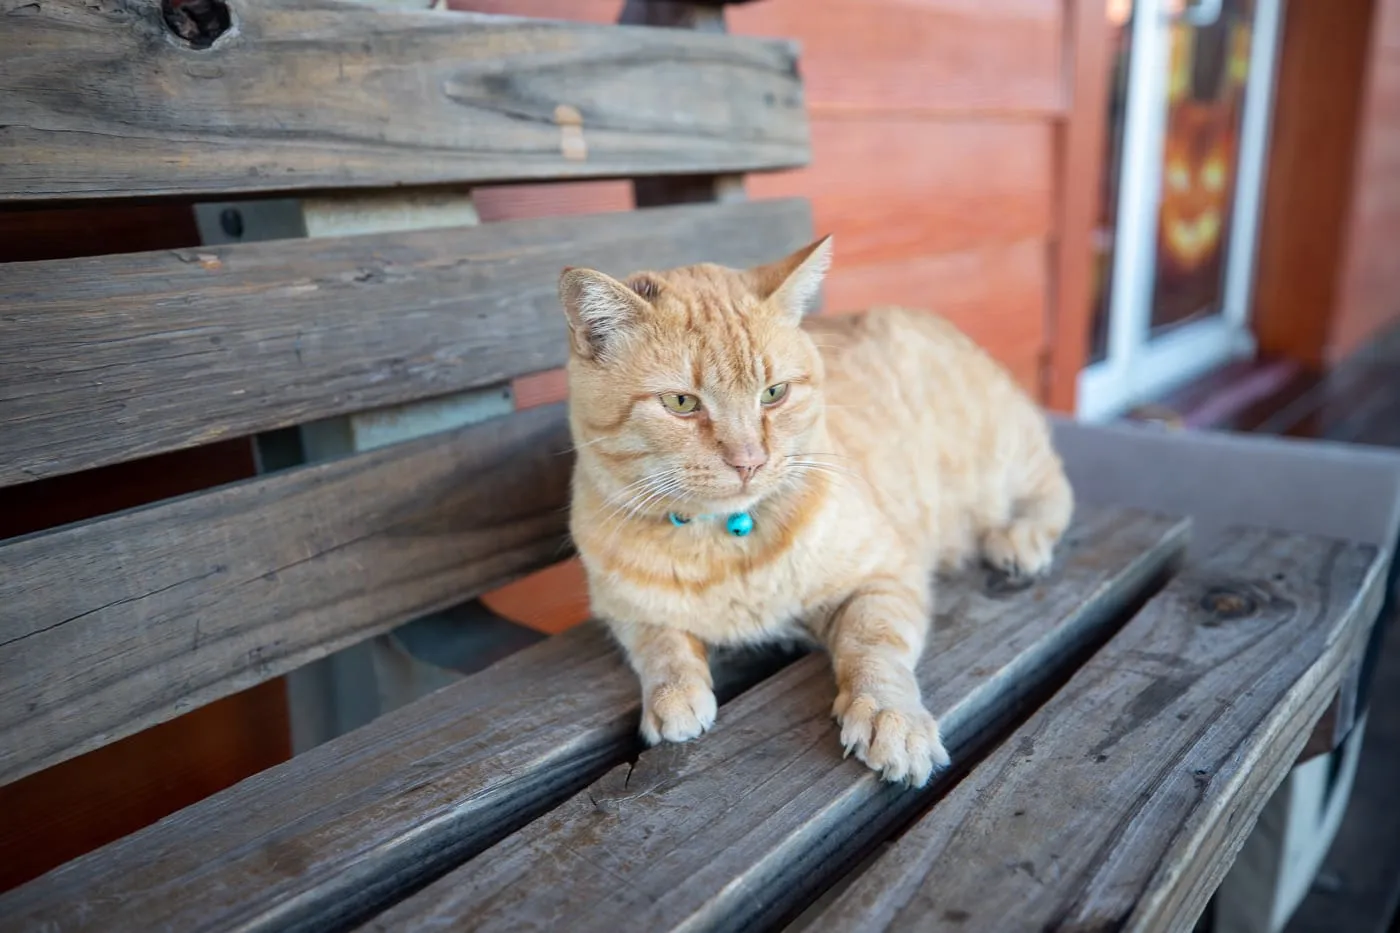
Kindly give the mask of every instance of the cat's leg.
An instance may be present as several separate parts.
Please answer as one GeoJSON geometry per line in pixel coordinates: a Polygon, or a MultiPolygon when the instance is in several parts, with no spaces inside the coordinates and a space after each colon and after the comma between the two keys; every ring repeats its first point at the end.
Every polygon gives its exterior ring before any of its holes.
{"type": "Polygon", "coordinates": [[[1032,577],[1041,575],[1050,568],[1055,547],[1067,528],[1073,512],[1073,493],[1059,459],[1051,449],[1047,438],[1044,449],[1037,451],[1021,481],[1020,488],[1011,491],[1012,506],[1010,520],[984,530],[981,547],[985,561],[1012,577],[1032,577]]]}
{"type": "Polygon", "coordinates": [[[880,576],[864,582],[829,619],[824,636],[835,670],[838,694],[832,711],[841,724],[841,740],[848,754],[853,753],[887,780],[924,786],[935,769],[950,763],[935,719],[924,707],[914,672],[929,627],[932,597],[927,575],[910,573],[899,576],[880,576]]]}
{"type": "Polygon", "coordinates": [[[717,709],[706,646],[699,639],[681,630],[655,625],[628,625],[616,624],[612,627],[641,683],[643,707],[640,731],[646,742],[652,746],[662,741],[683,742],[697,737],[714,725],[717,709]]]}

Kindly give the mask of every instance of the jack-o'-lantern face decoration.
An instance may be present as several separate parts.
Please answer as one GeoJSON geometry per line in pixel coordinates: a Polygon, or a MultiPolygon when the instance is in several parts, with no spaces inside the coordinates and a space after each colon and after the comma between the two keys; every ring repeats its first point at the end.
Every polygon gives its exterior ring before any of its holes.
{"type": "Polygon", "coordinates": [[[1194,271],[1216,255],[1220,247],[1229,207],[1235,152],[1235,144],[1232,108],[1216,103],[1182,101],[1172,106],[1165,145],[1159,228],[1162,257],[1182,272],[1194,271]]]}

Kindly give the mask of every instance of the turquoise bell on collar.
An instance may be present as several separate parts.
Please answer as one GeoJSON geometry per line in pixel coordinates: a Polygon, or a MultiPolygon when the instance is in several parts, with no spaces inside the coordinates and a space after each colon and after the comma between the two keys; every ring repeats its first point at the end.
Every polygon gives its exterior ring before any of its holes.
{"type": "MultiPolygon", "coordinates": [[[[755,523],[751,515],[747,512],[731,513],[726,519],[725,524],[727,532],[731,535],[737,537],[746,537],[754,530],[755,523]]],[[[693,519],[671,511],[667,517],[671,524],[676,527],[682,527],[691,523],[693,519]]],[[[701,519],[710,519],[717,518],[719,516],[701,515],[695,517],[701,519]]]]}
{"type": "Polygon", "coordinates": [[[750,534],[754,527],[754,522],[752,517],[748,512],[732,513],[726,521],[726,529],[732,535],[738,537],[744,537],[750,534]]]}

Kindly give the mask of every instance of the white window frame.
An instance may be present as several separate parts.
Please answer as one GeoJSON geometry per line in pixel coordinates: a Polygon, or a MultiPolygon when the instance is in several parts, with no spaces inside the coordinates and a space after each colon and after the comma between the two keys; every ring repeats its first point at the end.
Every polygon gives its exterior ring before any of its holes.
{"type": "Polygon", "coordinates": [[[1133,406],[1159,396],[1235,358],[1251,355],[1256,351],[1249,318],[1273,98],[1275,71],[1285,0],[1258,0],[1252,35],[1249,79],[1245,93],[1236,188],[1227,253],[1222,314],[1178,326],[1154,338],[1151,334],[1151,309],[1155,279],[1156,241],[1168,104],[1167,93],[1170,24],[1178,15],[1189,19],[1211,0],[1172,14],[1161,0],[1136,0],[1132,31],[1111,288],[1106,356],[1079,373],[1076,414],[1083,420],[1100,421],[1115,418],[1133,406]]]}

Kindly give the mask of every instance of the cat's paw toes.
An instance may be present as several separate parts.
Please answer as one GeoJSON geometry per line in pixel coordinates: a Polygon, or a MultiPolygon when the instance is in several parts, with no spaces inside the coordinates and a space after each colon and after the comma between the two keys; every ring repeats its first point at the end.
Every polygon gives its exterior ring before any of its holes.
{"type": "Polygon", "coordinates": [[[982,544],[983,555],[988,564],[1012,578],[1032,578],[1041,576],[1049,569],[1053,560],[1054,550],[1060,536],[1058,532],[1042,524],[1028,521],[1014,521],[1006,527],[985,533],[982,544]]]}
{"type": "Polygon", "coordinates": [[[662,741],[683,742],[697,737],[713,726],[717,712],[717,703],[712,689],[701,681],[679,681],[655,686],[645,700],[640,732],[648,745],[656,745],[662,741]]]}
{"type": "Polygon", "coordinates": [[[872,696],[860,695],[852,699],[838,698],[836,711],[841,727],[841,741],[847,754],[853,754],[888,781],[921,787],[927,784],[934,771],[949,766],[950,758],[943,744],[936,719],[918,703],[883,706],[872,696]]]}

